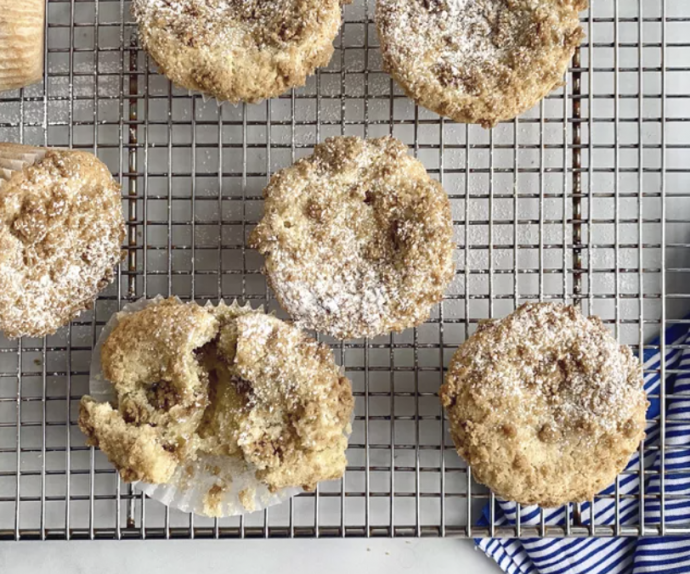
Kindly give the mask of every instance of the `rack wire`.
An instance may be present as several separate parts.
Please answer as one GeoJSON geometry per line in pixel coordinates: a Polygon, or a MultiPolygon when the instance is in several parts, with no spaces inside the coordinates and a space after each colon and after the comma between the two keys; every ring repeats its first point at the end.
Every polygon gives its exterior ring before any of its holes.
{"type": "MultiPolygon", "coordinates": [[[[528,114],[490,130],[456,124],[414,106],[383,71],[373,19],[374,3],[358,0],[344,8],[344,23],[331,64],[311,78],[305,87],[259,105],[223,106],[171,86],[138,47],[128,3],[122,0],[47,0],[46,69],[43,84],[0,95],[0,140],[71,147],[97,153],[121,183],[127,224],[126,256],[114,284],[102,293],[93,309],[46,339],[0,340],[0,540],[67,539],[413,536],[594,536],[690,534],[689,524],[653,521],[644,515],[610,522],[585,521],[576,505],[563,526],[547,526],[545,521],[497,524],[494,496],[472,480],[472,474],[453,449],[436,393],[453,350],[486,318],[504,316],[525,300],[563,300],[602,317],[620,339],[641,355],[653,337],[685,316],[689,306],[690,240],[690,141],[687,130],[690,83],[690,3],[682,0],[594,0],[582,19],[586,37],[562,86],[528,114]],[[212,520],[168,509],[122,483],[102,453],[86,446],[76,423],[79,399],[87,390],[91,351],[102,324],[126,302],[161,293],[199,301],[237,298],[279,310],[260,272],[261,258],[246,246],[246,238],[261,214],[261,191],[271,173],[308,153],[316,142],[340,133],[372,137],[391,134],[403,140],[443,184],[451,199],[457,246],[457,274],[445,298],[425,325],[398,335],[342,342],[327,338],[354,385],[357,406],[345,477],[269,510],[237,518],[212,520]],[[487,521],[479,520],[488,503],[487,521]]],[[[666,500],[662,455],[661,493],[635,496],[666,500]]],[[[664,410],[660,446],[641,445],[666,452],[664,410]]],[[[661,338],[662,356],[673,345],[661,338]]],[[[624,495],[615,490],[616,510],[624,495]]],[[[659,366],[662,379],[669,373],[664,363],[659,366]]]]}

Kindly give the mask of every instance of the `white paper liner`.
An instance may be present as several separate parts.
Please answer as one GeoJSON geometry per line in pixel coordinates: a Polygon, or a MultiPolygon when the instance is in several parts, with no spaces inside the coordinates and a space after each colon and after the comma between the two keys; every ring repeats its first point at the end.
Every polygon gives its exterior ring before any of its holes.
{"type": "Polygon", "coordinates": [[[48,150],[44,148],[14,144],[4,143],[0,145],[0,189],[4,186],[5,182],[9,180],[15,172],[20,172],[25,168],[34,164],[44,158],[48,150]]]}
{"type": "MultiPolygon", "coordinates": [[[[132,484],[153,499],[167,506],[183,511],[211,517],[229,517],[262,510],[280,503],[303,491],[298,487],[284,488],[274,493],[270,492],[267,486],[255,477],[256,468],[239,458],[206,455],[201,454],[196,462],[179,466],[169,483],[162,485],[149,484],[139,481],[132,484]],[[212,505],[212,512],[208,511],[212,505]]],[[[90,373],[90,395],[99,402],[111,401],[116,398],[112,384],[103,375],[100,355],[103,344],[117,323],[119,316],[140,311],[149,305],[161,302],[164,298],[160,295],[151,300],[141,299],[133,303],[125,305],[120,313],[114,314],[104,327],[93,351],[90,373]]]]}
{"type": "MultiPolygon", "coordinates": [[[[187,88],[188,96],[192,97],[197,96],[201,96],[203,103],[209,103],[207,102],[215,101],[218,106],[221,107],[225,104],[230,105],[236,108],[240,107],[244,102],[242,101],[234,102],[227,100],[220,100],[205,92],[198,90],[193,90],[187,88]]],[[[267,100],[265,99],[255,102],[252,103],[261,103],[267,100]]]]}

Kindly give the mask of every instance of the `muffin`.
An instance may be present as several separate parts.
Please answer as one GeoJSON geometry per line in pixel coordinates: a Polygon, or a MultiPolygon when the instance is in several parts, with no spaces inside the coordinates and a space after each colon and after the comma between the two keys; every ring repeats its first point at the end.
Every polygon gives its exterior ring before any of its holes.
{"type": "MultiPolygon", "coordinates": [[[[103,375],[113,384],[116,397],[112,404],[85,396],[81,402],[79,425],[91,445],[97,446],[106,454],[125,480],[162,484],[170,481],[176,471],[205,456],[217,461],[225,457],[237,459],[252,468],[257,480],[273,491],[297,485],[312,491],[319,481],[342,477],[347,462],[345,455],[353,405],[352,387],[336,365],[330,350],[288,324],[262,312],[233,305],[202,308],[195,304],[170,299],[152,303],[140,311],[122,315],[103,345],[101,355],[103,375]]],[[[232,477],[222,477],[225,482],[232,482],[232,477]]]]}
{"type": "Polygon", "coordinates": [[[177,0],[173,2],[158,0],[133,0],[132,10],[139,27],[139,40],[164,74],[177,85],[209,95],[220,101],[255,102],[280,95],[291,88],[304,85],[307,77],[317,68],[328,65],[333,53],[333,41],[339,30],[341,21],[341,0],[177,0]]]}
{"type": "Polygon", "coordinates": [[[489,487],[500,497],[527,505],[532,504],[548,507],[588,500],[615,480],[644,436],[647,403],[640,364],[628,347],[619,345],[598,317],[584,317],[576,308],[552,303],[524,304],[503,320],[485,322],[457,351],[451,362],[440,396],[448,417],[451,434],[460,455],[471,465],[474,478],[489,487]]]}
{"type": "Polygon", "coordinates": [[[45,10],[46,4],[45,0],[0,0],[0,62],[0,92],[24,87],[42,80],[44,69],[45,10]]]}
{"type": "Polygon", "coordinates": [[[250,244],[265,256],[265,272],[280,304],[301,325],[339,338],[371,337],[416,326],[428,318],[431,307],[440,301],[454,274],[452,224],[449,201],[440,184],[431,178],[420,162],[408,155],[406,146],[391,137],[369,140],[352,137],[336,137],[316,146],[312,155],[275,174],[265,190],[265,214],[250,238],[250,244]]]}
{"type": "Polygon", "coordinates": [[[584,35],[579,22],[579,12],[587,8],[587,0],[407,0],[377,0],[376,20],[385,67],[407,94],[420,105],[458,122],[475,123],[490,127],[501,121],[512,119],[532,107],[560,84],[576,48],[584,35]]]}
{"type": "Polygon", "coordinates": [[[33,147],[14,144],[0,144],[0,329],[10,338],[25,336],[40,337],[52,333],[91,306],[99,291],[112,281],[115,267],[122,258],[121,244],[126,233],[121,205],[120,189],[106,166],[91,154],[79,151],[33,147]]]}

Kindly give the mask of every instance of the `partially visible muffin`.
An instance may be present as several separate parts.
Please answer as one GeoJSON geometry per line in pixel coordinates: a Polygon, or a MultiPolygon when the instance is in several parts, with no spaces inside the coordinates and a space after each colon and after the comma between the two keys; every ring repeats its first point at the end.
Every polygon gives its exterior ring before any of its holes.
{"type": "Polygon", "coordinates": [[[121,205],[120,187],[113,179],[107,167],[91,154],[79,151],[22,146],[15,144],[0,144],[0,276],[0,329],[10,338],[25,336],[39,337],[52,333],[91,306],[99,291],[112,281],[115,267],[121,259],[125,228],[121,205]]]}
{"type": "Polygon", "coordinates": [[[427,320],[432,305],[439,303],[455,272],[453,230],[449,200],[441,185],[428,174],[421,162],[410,156],[405,144],[391,137],[368,140],[352,137],[334,137],[316,146],[313,154],[276,173],[265,190],[265,213],[249,241],[265,258],[265,273],[281,305],[301,325],[339,338],[371,337],[415,326],[427,320]]]}
{"type": "Polygon", "coordinates": [[[277,96],[291,88],[303,85],[316,68],[327,65],[333,53],[333,42],[341,23],[341,0],[181,0],[133,0],[132,10],[139,27],[139,39],[164,74],[180,86],[205,93],[219,100],[254,102],[277,96]]]}
{"type": "Polygon", "coordinates": [[[498,496],[524,504],[536,504],[547,507],[588,500],[612,483],[644,436],[647,403],[640,364],[628,347],[618,344],[598,317],[584,317],[576,308],[550,303],[524,304],[505,319],[485,323],[458,349],[451,362],[440,396],[447,413],[451,434],[459,453],[472,467],[473,477],[493,490],[498,496]]]}
{"type": "Polygon", "coordinates": [[[44,69],[44,39],[46,31],[45,22],[46,0],[0,0],[0,92],[24,87],[42,80],[44,69]]]}
{"type": "Polygon", "coordinates": [[[384,65],[408,95],[420,105],[458,122],[475,123],[490,127],[500,121],[512,119],[532,107],[561,83],[576,47],[580,44],[583,34],[579,21],[579,12],[588,7],[585,0],[377,0],[376,19],[384,65]]]}

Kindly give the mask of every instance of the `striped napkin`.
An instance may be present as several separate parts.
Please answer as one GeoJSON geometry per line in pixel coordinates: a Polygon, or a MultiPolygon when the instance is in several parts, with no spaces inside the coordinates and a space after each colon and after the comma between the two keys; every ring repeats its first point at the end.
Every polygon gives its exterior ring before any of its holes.
{"type": "MultiPolygon", "coordinates": [[[[507,539],[477,539],[476,544],[508,574],[589,574],[612,573],[636,574],[651,573],[673,574],[690,573],[690,538],[671,537],[621,538],[560,538],[513,540],[507,539]]],[[[665,521],[667,525],[690,522],[690,349],[678,349],[673,346],[690,344],[690,326],[680,323],[666,330],[666,367],[670,372],[666,378],[666,391],[675,395],[666,401],[665,507],[665,521]]],[[[659,446],[660,432],[658,421],[648,423],[643,464],[646,470],[645,495],[660,493],[660,476],[652,471],[660,469],[660,450],[650,447],[659,446]]],[[[644,508],[640,509],[638,497],[619,498],[620,525],[639,525],[642,509],[646,525],[660,522],[661,500],[646,499],[644,508]]],[[[593,509],[596,525],[615,525],[615,500],[611,498],[596,498],[594,504],[586,503],[580,505],[583,524],[590,524],[593,509]]],[[[660,350],[649,349],[644,351],[645,389],[650,394],[659,394],[660,380],[660,350]]],[[[497,502],[495,521],[497,525],[515,524],[517,506],[512,502],[497,502]]],[[[618,483],[620,495],[634,495],[640,492],[639,474],[621,474],[618,483]]],[[[533,506],[521,508],[521,525],[536,526],[541,523],[541,508],[533,506]]],[[[550,525],[565,524],[566,508],[544,509],[545,524],[550,525]]],[[[647,416],[648,420],[658,417],[661,405],[658,397],[651,398],[647,416]]],[[[638,451],[630,460],[627,470],[640,471],[640,456],[638,451]]],[[[489,510],[488,505],[481,520],[482,525],[488,524],[489,510]]],[[[615,485],[611,485],[603,494],[615,494],[615,485]]],[[[650,346],[659,346],[658,338],[650,346]]]]}

